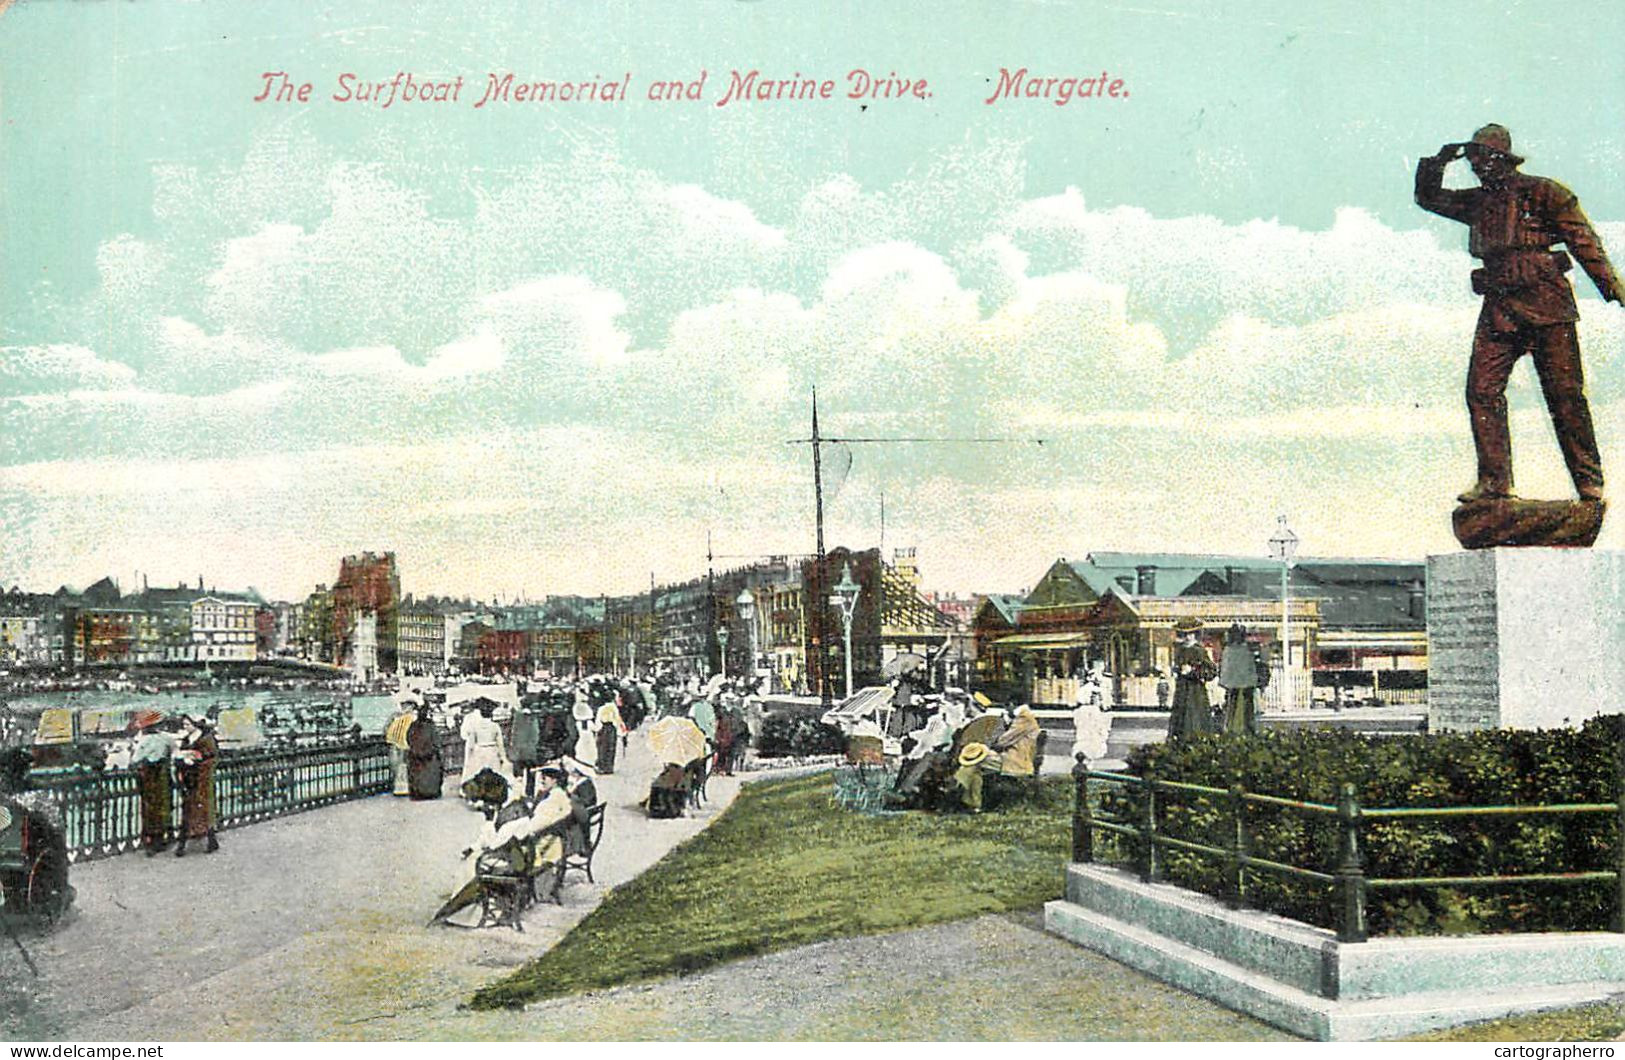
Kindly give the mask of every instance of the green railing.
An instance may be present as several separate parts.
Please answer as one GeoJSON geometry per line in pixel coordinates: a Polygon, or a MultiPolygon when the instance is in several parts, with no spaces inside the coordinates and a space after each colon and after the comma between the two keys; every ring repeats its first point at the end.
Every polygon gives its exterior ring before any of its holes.
{"type": "MultiPolygon", "coordinates": [[[[1126,837],[1131,848],[1133,865],[1143,882],[1159,882],[1163,877],[1163,851],[1168,848],[1219,861],[1223,867],[1223,901],[1233,909],[1247,905],[1249,873],[1268,872],[1335,887],[1338,912],[1334,927],[1341,942],[1367,941],[1366,901],[1372,889],[1447,887],[1486,887],[1614,881],[1613,930],[1625,932],[1625,794],[1616,795],[1616,802],[1554,805],[1372,808],[1359,805],[1354,784],[1342,783],[1337,804],[1309,802],[1250,792],[1239,784],[1227,789],[1130,774],[1074,769],[1073,862],[1094,862],[1094,835],[1097,831],[1126,837]],[[1421,818],[1606,814],[1615,817],[1614,868],[1604,871],[1432,877],[1374,877],[1366,876],[1361,832],[1366,822],[1421,818]],[[1265,807],[1336,819],[1339,835],[1337,862],[1329,871],[1254,857],[1252,807],[1265,807]],[[1229,818],[1224,846],[1167,835],[1159,816],[1159,798],[1172,793],[1192,794],[1225,805],[1229,818]],[[1099,814],[1090,803],[1090,781],[1143,791],[1136,820],[1099,814]]],[[[1616,792],[1625,787],[1624,771],[1616,777],[1616,792]]]]}
{"type": "MultiPolygon", "coordinates": [[[[218,829],[233,828],[391,790],[391,771],[387,746],[379,736],[286,748],[222,752],[213,771],[218,829]]],[[[140,796],[133,771],[65,775],[36,784],[31,793],[44,801],[63,829],[71,860],[79,861],[125,853],[138,847],[140,834],[140,796]]],[[[181,820],[179,784],[173,785],[172,823],[177,828],[181,820]]]]}

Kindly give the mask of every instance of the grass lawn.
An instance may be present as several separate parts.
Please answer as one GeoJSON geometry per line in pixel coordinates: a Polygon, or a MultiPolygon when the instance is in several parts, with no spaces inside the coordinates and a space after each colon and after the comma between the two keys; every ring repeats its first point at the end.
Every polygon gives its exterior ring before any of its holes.
{"type": "Polygon", "coordinates": [[[1625,1032],[1625,1007],[1614,1001],[1477,1023],[1418,1036],[1413,1040],[1458,1041],[1569,1042],[1617,1040],[1625,1032]]]}
{"type": "Polygon", "coordinates": [[[642,876],[615,890],[552,950],[509,976],[479,990],[471,1001],[474,1008],[495,1008],[699,970],[730,960],[838,937],[864,935],[1033,907],[1060,895],[1070,843],[1070,779],[1047,779],[1037,795],[977,816],[912,813],[871,818],[830,805],[831,776],[819,775],[745,786],[732,807],[706,831],[678,847],[642,876]]]}

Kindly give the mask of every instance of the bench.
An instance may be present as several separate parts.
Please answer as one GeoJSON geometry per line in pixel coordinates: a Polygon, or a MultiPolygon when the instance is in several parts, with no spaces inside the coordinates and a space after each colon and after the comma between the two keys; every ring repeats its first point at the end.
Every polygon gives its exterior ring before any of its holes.
{"type": "Polygon", "coordinates": [[[502,849],[509,864],[505,867],[491,865],[479,868],[476,875],[480,890],[481,915],[476,927],[510,926],[517,932],[523,932],[522,914],[535,898],[534,888],[536,879],[546,875],[554,866],[550,864],[537,871],[534,862],[535,850],[540,837],[530,837],[522,840],[514,840],[502,849]],[[512,867],[516,857],[522,869],[512,867]]]}
{"type": "MultiPolygon", "coordinates": [[[[536,859],[537,850],[556,838],[567,847],[567,832],[577,826],[573,815],[554,824],[539,834],[510,842],[503,850],[508,853],[506,866],[479,869],[476,877],[480,885],[481,915],[477,928],[506,925],[523,932],[521,914],[534,902],[547,901],[562,905],[562,887],[571,856],[561,851],[559,858],[537,865],[536,859]],[[514,868],[516,856],[521,868],[514,868]]],[[[588,872],[591,880],[590,861],[598,839],[591,831],[595,817],[597,834],[601,835],[604,804],[598,804],[589,815],[589,849],[586,854],[588,872]]]]}
{"type": "Polygon", "coordinates": [[[602,838],[604,827],[607,804],[599,803],[590,809],[585,823],[583,827],[586,845],[584,850],[566,854],[562,861],[559,873],[559,883],[562,887],[563,876],[570,871],[584,871],[589,882],[595,882],[592,869],[593,858],[602,838]]]}
{"type": "Polygon", "coordinates": [[[884,766],[858,765],[841,765],[834,770],[834,786],[831,796],[832,804],[867,814],[879,814],[887,812],[885,797],[894,787],[896,774],[884,766]]]}

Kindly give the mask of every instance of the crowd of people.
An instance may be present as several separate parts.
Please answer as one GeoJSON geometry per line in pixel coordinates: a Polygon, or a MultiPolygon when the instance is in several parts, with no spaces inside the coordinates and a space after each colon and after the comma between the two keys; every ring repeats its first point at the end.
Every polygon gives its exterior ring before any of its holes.
{"type": "Polygon", "coordinates": [[[651,818],[679,817],[698,802],[709,774],[734,772],[760,728],[760,708],[742,682],[682,680],[658,674],[646,682],[597,674],[580,680],[546,679],[520,682],[516,705],[481,696],[437,715],[420,693],[402,692],[383,736],[390,753],[393,793],[411,799],[441,798],[445,775],[444,748],[453,730],[463,745],[458,793],[466,804],[482,813],[478,834],[465,851],[465,868],[460,886],[430,921],[439,925],[486,898],[491,880],[552,880],[551,894],[557,895],[565,859],[589,849],[588,821],[599,801],[597,780],[614,774],[630,736],[642,728],[657,764],[643,807],[651,818]]]}
{"type": "MultiPolygon", "coordinates": [[[[906,695],[903,707],[894,707],[891,729],[910,728],[899,739],[900,756],[894,782],[885,802],[893,808],[980,813],[1017,780],[1035,777],[1042,767],[1040,724],[1028,705],[1019,705],[1007,712],[981,695],[968,696],[952,689],[939,695],[906,695]]],[[[884,734],[877,723],[865,720],[854,729],[851,743],[860,749],[848,756],[861,763],[877,759],[861,750],[866,744],[873,749],[883,746],[884,734]]]]}

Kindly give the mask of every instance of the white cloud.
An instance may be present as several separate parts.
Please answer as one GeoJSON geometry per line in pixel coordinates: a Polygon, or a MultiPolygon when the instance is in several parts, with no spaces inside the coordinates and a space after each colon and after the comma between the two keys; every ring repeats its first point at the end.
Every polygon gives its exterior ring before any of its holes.
{"type": "MultiPolygon", "coordinates": [[[[422,561],[449,579],[491,561],[520,576],[523,562],[451,556],[486,517],[555,563],[580,527],[636,538],[641,564],[706,520],[774,542],[797,538],[806,514],[804,453],[782,443],[805,434],[808,394],[819,387],[827,430],[917,436],[1043,435],[1043,449],[865,448],[831,523],[856,537],[870,533],[880,488],[917,533],[967,569],[1009,512],[1031,516],[1021,560],[1097,533],[1128,547],[1220,547],[1259,505],[1321,506],[1373,542],[1390,542],[1422,503],[1392,487],[1394,469],[1441,504],[1463,485],[1470,451],[1459,395],[1477,305],[1466,286],[1469,258],[1423,231],[1394,231],[1361,210],[1341,210],[1328,230],[1088,208],[1077,189],[1021,202],[1019,153],[963,153],[890,188],[865,188],[844,175],[817,181],[777,220],[693,184],[672,184],[601,158],[504,174],[470,171],[460,202],[432,201],[409,168],[336,163],[291,140],[224,174],[161,173],[158,237],[111,239],[98,259],[103,288],[80,309],[98,341],[0,349],[0,491],[34,513],[34,528],[10,545],[60,557],[106,549],[69,518],[112,498],[89,522],[116,539],[115,515],[179,558],[231,502],[230,524],[256,539],[309,548],[377,547],[369,533],[450,550],[422,561]],[[297,198],[272,195],[268,176],[278,159],[301,160],[297,198]],[[1157,527],[1164,540],[1131,541],[1132,527],[1157,527]],[[105,494],[54,485],[76,475],[105,494]],[[310,527],[303,546],[279,527],[310,527]]],[[[1609,431],[1625,404],[1625,361],[1604,354],[1625,342],[1625,314],[1585,299],[1582,338],[1609,466],[1619,445],[1609,431]]],[[[1521,481],[1548,493],[1564,486],[1526,370],[1513,385],[1521,481]]]]}
{"type": "Polygon", "coordinates": [[[137,374],[130,366],[100,357],[93,351],[82,346],[60,344],[56,345],[0,347],[0,398],[57,393],[71,390],[123,386],[133,382],[137,374]]]}

